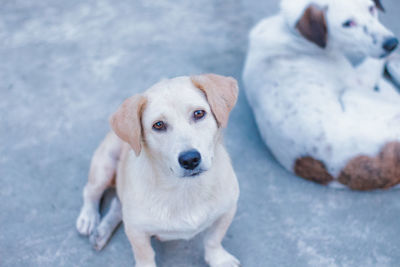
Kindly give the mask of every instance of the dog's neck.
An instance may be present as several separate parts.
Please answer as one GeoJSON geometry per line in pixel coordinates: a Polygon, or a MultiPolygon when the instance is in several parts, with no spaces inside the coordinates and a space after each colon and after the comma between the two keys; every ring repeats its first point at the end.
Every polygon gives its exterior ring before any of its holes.
{"type": "Polygon", "coordinates": [[[354,67],[356,67],[360,65],[365,61],[367,57],[361,54],[360,55],[356,55],[352,54],[354,55],[346,55],[346,57],[352,65],[354,67]]]}

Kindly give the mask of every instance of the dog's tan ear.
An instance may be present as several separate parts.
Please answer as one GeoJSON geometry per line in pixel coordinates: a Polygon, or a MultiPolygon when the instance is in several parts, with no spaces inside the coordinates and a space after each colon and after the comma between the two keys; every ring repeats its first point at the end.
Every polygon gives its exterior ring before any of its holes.
{"type": "Polygon", "coordinates": [[[144,106],[146,102],[146,98],[141,95],[135,95],[125,100],[115,113],[111,116],[110,121],[111,126],[114,132],[124,141],[130,144],[130,145],[135,152],[138,157],[141,151],[142,127],[141,122],[141,118],[144,106]]]}
{"type": "Polygon", "coordinates": [[[320,8],[312,3],[304,12],[303,15],[297,23],[296,27],[302,35],[304,37],[308,40],[316,44],[321,48],[325,48],[327,44],[327,34],[328,36],[327,26],[325,18],[325,10],[320,8]]]}
{"type": "Polygon", "coordinates": [[[219,127],[226,127],[228,122],[230,112],[235,105],[238,97],[238,86],[237,82],[234,78],[222,76],[214,74],[205,74],[201,75],[192,76],[191,79],[194,85],[202,91],[203,91],[206,96],[208,102],[215,117],[219,127]]]}
{"type": "Polygon", "coordinates": [[[383,12],[385,12],[385,10],[380,0],[374,0],[376,7],[383,12]]]}

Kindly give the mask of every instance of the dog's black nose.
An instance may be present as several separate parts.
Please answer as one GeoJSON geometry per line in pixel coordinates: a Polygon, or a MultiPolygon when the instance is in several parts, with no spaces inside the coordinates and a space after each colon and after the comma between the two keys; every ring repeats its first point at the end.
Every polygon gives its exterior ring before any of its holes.
{"type": "Polygon", "coordinates": [[[178,160],[181,167],[188,170],[192,170],[196,168],[200,163],[201,161],[201,157],[200,153],[196,150],[190,150],[188,151],[187,151],[180,153],[178,160]]]}
{"type": "Polygon", "coordinates": [[[395,50],[398,45],[399,42],[397,38],[395,38],[391,37],[393,38],[389,38],[384,42],[383,46],[384,50],[388,52],[393,52],[391,51],[395,50]]]}

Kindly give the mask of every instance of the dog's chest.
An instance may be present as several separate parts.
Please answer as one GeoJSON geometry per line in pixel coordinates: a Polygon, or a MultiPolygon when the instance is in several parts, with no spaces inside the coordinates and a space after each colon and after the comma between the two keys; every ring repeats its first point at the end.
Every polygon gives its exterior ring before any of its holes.
{"type": "Polygon", "coordinates": [[[169,201],[159,200],[148,202],[138,209],[138,207],[124,210],[126,214],[131,214],[128,216],[124,216],[124,223],[131,223],[136,227],[142,229],[163,241],[179,239],[190,239],[210,226],[225,212],[229,209],[229,206],[235,204],[227,198],[219,198],[203,200],[201,198],[189,201],[186,199],[171,198],[169,201]]]}
{"type": "Polygon", "coordinates": [[[220,212],[209,210],[208,212],[204,210],[204,211],[193,212],[183,215],[174,217],[166,218],[160,220],[160,225],[156,226],[154,230],[154,235],[159,239],[163,241],[178,239],[190,239],[210,226],[211,226],[220,215],[221,211],[220,212]]]}

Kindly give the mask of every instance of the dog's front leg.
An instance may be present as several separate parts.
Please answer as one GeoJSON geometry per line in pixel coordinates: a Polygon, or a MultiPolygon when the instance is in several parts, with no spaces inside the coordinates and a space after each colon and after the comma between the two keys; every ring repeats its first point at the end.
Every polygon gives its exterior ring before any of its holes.
{"type": "Polygon", "coordinates": [[[104,192],[111,184],[116,171],[117,166],[122,143],[122,142],[114,133],[110,132],[103,141],[94,154],[91,163],[88,181],[83,192],[83,198],[84,202],[79,216],[76,222],[76,227],[80,234],[85,235],[90,235],[97,226],[100,218],[99,207],[100,200],[104,192]]]}
{"type": "Polygon", "coordinates": [[[155,253],[151,245],[151,236],[144,232],[133,229],[130,229],[128,225],[126,225],[126,233],[131,244],[136,264],[135,267],[156,267],[155,258],[155,253]]]}
{"type": "Polygon", "coordinates": [[[240,266],[239,260],[229,253],[224,249],[221,243],[231,223],[236,211],[236,204],[232,209],[220,217],[207,231],[204,239],[205,251],[205,261],[212,267],[235,267],[240,266]]]}

